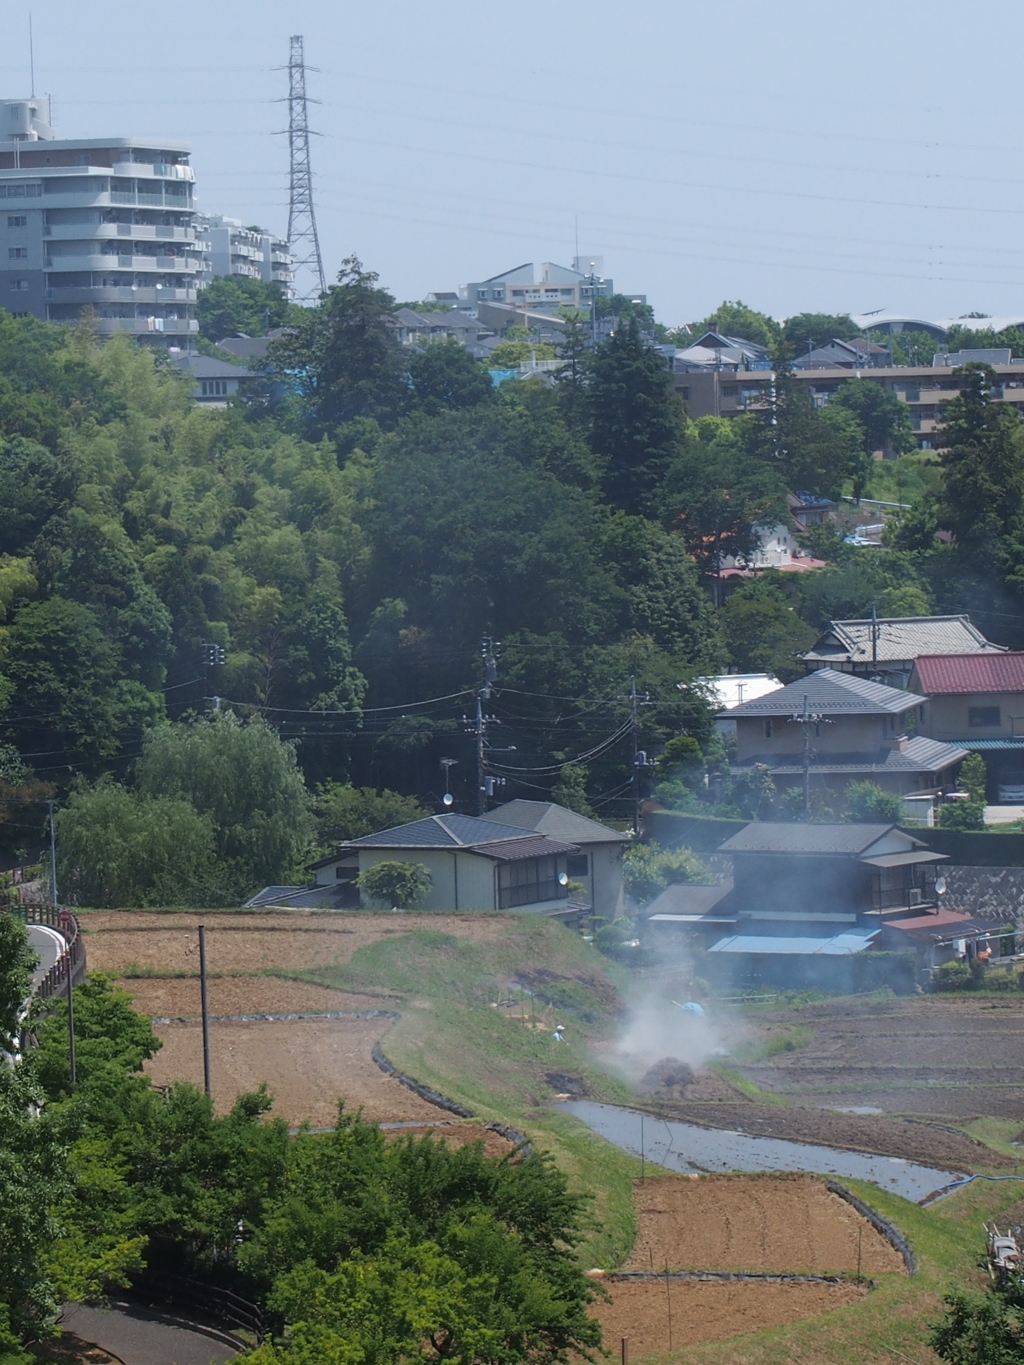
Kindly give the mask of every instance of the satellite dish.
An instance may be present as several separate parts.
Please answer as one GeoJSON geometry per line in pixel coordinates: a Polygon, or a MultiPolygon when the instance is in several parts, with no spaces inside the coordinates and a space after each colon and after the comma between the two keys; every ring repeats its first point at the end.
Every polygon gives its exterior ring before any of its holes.
{"type": "Polygon", "coordinates": [[[945,879],[943,876],[939,876],[935,882],[935,890],[938,895],[943,895],[947,889],[947,884],[945,879]]]}
{"type": "Polygon", "coordinates": [[[559,874],[558,879],[559,884],[564,887],[568,885],[569,879],[568,875],[564,872],[559,874]]]}
{"type": "Polygon", "coordinates": [[[450,793],[446,792],[442,798],[443,804],[447,809],[453,805],[454,798],[450,793]]]}

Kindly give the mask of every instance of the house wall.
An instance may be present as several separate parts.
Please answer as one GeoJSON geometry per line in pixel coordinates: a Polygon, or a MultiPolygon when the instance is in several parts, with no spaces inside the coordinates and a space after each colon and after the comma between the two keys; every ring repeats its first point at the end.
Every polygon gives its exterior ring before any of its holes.
{"type": "Polygon", "coordinates": [[[872,870],[855,857],[825,856],[801,856],[790,854],[736,854],[733,858],[736,904],[744,918],[798,920],[853,923],[859,914],[871,908],[872,870]]]}
{"type": "Polygon", "coordinates": [[[623,912],[622,845],[618,843],[580,845],[581,850],[590,856],[591,875],[587,878],[573,878],[583,884],[595,915],[611,919],[618,917],[623,912]]]}
{"type": "MultiPolygon", "coordinates": [[[[902,715],[874,714],[863,716],[840,716],[811,728],[811,747],[819,763],[827,755],[850,754],[875,755],[907,731],[908,721],[917,714],[916,709],[902,715]]],[[[786,761],[798,761],[802,755],[803,737],[802,726],[782,716],[737,718],[737,762],[742,763],[758,760],[773,766],[786,761]],[[772,736],[765,735],[765,722],[771,720],[772,736]]]]}
{"type": "Polygon", "coordinates": [[[952,740],[1024,738],[1024,694],[1017,692],[933,696],[924,703],[921,732],[929,737],[940,740],[952,740]],[[990,708],[999,707],[999,725],[982,727],[970,724],[970,708],[990,708]]]}
{"type": "MultiPolygon", "coordinates": [[[[464,849],[414,849],[360,848],[358,852],[358,868],[360,873],[381,862],[397,861],[421,864],[429,869],[432,881],[431,891],[416,909],[470,912],[490,912],[498,909],[497,862],[464,849]]],[[[347,870],[353,867],[356,855],[351,853],[315,870],[316,885],[334,885],[338,882],[337,870],[339,866],[347,870]]],[[[566,908],[566,900],[560,899],[533,903],[518,907],[507,913],[545,913],[566,908]]],[[[618,880],[621,887],[621,866],[618,880]]]]}

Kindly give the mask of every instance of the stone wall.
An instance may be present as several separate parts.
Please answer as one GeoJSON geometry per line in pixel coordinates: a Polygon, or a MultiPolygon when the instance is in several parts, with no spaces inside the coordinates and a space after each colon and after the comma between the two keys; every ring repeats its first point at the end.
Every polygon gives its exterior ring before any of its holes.
{"type": "Polygon", "coordinates": [[[1024,867],[984,867],[945,865],[937,869],[946,880],[947,891],[941,898],[942,907],[977,917],[1015,923],[1020,931],[1024,934],[1024,867]]]}

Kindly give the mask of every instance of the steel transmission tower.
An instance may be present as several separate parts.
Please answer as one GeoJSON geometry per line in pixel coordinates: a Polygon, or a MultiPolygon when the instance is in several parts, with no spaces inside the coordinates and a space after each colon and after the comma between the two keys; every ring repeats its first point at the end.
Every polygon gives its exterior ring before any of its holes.
{"type": "Polygon", "coordinates": [[[306,272],[297,293],[298,302],[315,303],[326,288],[326,284],[315,219],[310,155],[303,36],[295,35],[290,37],[290,54],[288,66],[289,86],[288,104],[289,108],[290,193],[288,241],[298,282],[299,271],[306,272]]]}

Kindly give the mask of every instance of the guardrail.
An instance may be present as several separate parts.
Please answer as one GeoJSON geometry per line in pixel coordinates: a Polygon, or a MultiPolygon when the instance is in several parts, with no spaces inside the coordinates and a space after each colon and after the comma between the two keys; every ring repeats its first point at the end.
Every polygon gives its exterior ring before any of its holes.
{"type": "Polygon", "coordinates": [[[65,991],[70,967],[72,985],[80,984],[86,974],[86,955],[77,918],[67,910],[57,906],[22,906],[11,907],[8,911],[27,925],[36,924],[52,928],[63,934],[67,944],[67,951],[62,954],[41,980],[35,991],[37,997],[45,999],[65,991]]]}

